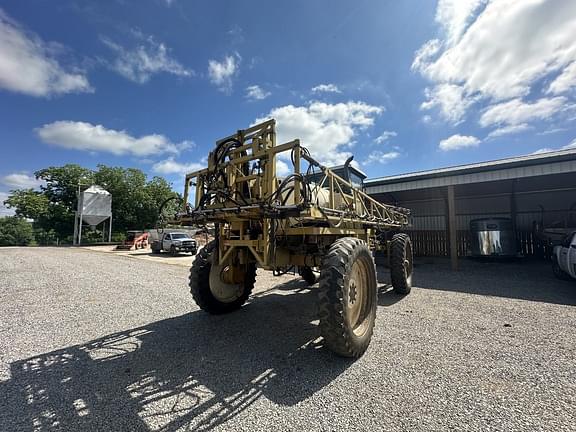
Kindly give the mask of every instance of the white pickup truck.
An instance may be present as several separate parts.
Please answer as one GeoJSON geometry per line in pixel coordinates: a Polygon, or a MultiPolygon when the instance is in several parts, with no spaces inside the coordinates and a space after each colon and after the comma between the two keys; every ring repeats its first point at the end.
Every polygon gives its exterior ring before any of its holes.
{"type": "Polygon", "coordinates": [[[576,278],[576,232],[574,232],[567,236],[566,236],[560,245],[554,247],[553,252],[553,270],[554,274],[557,278],[564,279],[576,278]]]}
{"type": "Polygon", "coordinates": [[[176,256],[181,252],[188,252],[194,255],[197,253],[197,242],[188,233],[167,231],[166,232],[158,233],[150,232],[152,240],[150,244],[153,253],[160,253],[163,251],[169,252],[172,256],[176,256]]]}

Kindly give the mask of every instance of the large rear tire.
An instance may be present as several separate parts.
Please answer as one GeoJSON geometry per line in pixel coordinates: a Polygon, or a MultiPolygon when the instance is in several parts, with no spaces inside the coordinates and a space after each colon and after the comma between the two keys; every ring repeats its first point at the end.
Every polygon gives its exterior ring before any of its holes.
{"type": "Polygon", "coordinates": [[[372,335],[375,322],[377,299],[377,281],[374,261],[370,250],[364,242],[358,239],[349,237],[340,239],[333,243],[323,260],[319,282],[319,311],[320,329],[327,348],[342,356],[356,358],[360,357],[366,350],[369,345],[372,335]]]}
{"type": "Polygon", "coordinates": [[[217,241],[211,241],[197,255],[191,268],[189,280],[190,291],[197,305],[203,310],[212,314],[223,314],[237,310],[246,302],[255,284],[256,272],[255,263],[236,267],[224,266],[213,263],[214,254],[217,253],[217,241]],[[237,280],[232,282],[226,279],[232,272],[237,280]]]}
{"type": "Polygon", "coordinates": [[[394,292],[399,294],[406,295],[410,293],[412,286],[413,260],[412,244],[408,235],[401,233],[393,235],[390,246],[390,267],[391,280],[394,292]]]}

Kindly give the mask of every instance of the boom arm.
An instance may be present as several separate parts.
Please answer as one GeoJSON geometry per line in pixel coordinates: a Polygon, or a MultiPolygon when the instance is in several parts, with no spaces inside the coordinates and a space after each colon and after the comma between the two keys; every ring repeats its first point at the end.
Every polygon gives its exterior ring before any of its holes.
{"type": "Polygon", "coordinates": [[[300,218],[310,221],[320,219],[325,221],[350,222],[383,229],[400,228],[408,224],[409,210],[378,202],[313,158],[305,148],[301,147],[299,139],[279,146],[275,145],[275,120],[270,120],[218,141],[214,150],[209,154],[208,168],[187,174],[186,178],[184,202],[188,202],[189,186],[196,185],[194,210],[184,212],[181,217],[192,222],[214,222],[225,221],[228,213],[239,217],[254,218],[269,217],[289,217],[297,213],[300,218]],[[290,152],[294,172],[279,182],[276,172],[276,160],[278,154],[290,152]],[[300,172],[304,160],[308,166],[306,174],[300,172]],[[314,183],[310,180],[313,174],[318,181],[314,183]],[[290,199],[286,200],[286,193],[290,194],[290,199]]]}

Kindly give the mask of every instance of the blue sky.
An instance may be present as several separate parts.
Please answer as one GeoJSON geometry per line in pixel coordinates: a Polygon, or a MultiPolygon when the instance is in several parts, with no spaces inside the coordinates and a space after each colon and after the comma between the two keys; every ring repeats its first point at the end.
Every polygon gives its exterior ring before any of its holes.
{"type": "Polygon", "coordinates": [[[315,156],[329,164],[341,163],[351,153],[369,178],[574,146],[576,109],[576,3],[572,0],[497,0],[315,1],[268,2],[262,1],[121,0],[95,1],[4,0],[0,5],[0,200],[12,189],[38,185],[30,174],[43,167],[74,162],[91,168],[99,164],[140,168],[151,175],[163,175],[180,191],[183,172],[198,168],[216,139],[270,116],[277,117],[280,140],[300,138],[315,156]]]}

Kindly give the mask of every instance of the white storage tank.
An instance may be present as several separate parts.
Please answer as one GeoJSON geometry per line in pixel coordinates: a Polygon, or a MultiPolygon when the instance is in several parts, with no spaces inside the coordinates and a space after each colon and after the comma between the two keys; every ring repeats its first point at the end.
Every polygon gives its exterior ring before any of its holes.
{"type": "Polygon", "coordinates": [[[111,207],[112,197],[110,193],[101,187],[96,185],[93,185],[81,193],[78,205],[78,212],[81,216],[82,222],[92,226],[97,225],[112,216],[112,211],[111,207]]]}
{"type": "Polygon", "coordinates": [[[81,192],[79,185],[77,210],[75,213],[73,244],[78,245],[82,243],[82,229],[85,224],[90,226],[94,230],[97,225],[107,221],[102,228],[103,234],[102,241],[105,241],[105,231],[108,231],[108,242],[111,242],[112,224],[112,195],[107,191],[98,185],[94,185],[81,192]]]}

